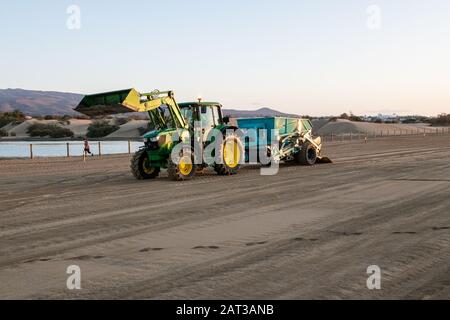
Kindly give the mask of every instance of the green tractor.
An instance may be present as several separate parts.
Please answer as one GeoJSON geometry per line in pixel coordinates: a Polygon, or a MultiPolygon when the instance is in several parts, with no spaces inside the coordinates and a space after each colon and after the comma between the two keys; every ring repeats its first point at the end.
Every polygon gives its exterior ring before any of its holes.
{"type": "Polygon", "coordinates": [[[133,157],[131,161],[131,171],[138,180],[154,179],[158,177],[162,169],[167,169],[170,179],[178,181],[190,179],[208,167],[212,167],[220,175],[234,175],[239,171],[244,155],[243,144],[236,133],[237,127],[229,125],[229,119],[222,114],[222,106],[218,103],[197,102],[177,104],[172,91],[163,92],[157,91],[142,94],[132,89],[85,96],[75,110],[89,116],[98,116],[134,112],[147,112],[150,118],[149,127],[150,131],[144,135],[145,146],[140,149],[133,157]],[[221,134],[221,147],[217,149],[219,154],[213,154],[215,161],[204,162],[204,152],[208,146],[214,142],[216,137],[212,132],[221,134]],[[176,157],[172,157],[175,149],[176,157]]]}

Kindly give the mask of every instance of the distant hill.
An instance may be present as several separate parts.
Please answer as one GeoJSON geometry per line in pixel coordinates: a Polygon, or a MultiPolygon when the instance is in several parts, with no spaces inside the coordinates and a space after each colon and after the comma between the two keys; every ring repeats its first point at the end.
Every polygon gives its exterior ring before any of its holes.
{"type": "Polygon", "coordinates": [[[268,108],[262,108],[257,110],[251,111],[246,110],[224,109],[223,111],[224,115],[234,118],[241,118],[262,117],[298,117],[298,115],[288,114],[275,110],[268,108]]]}
{"type": "MultiPolygon", "coordinates": [[[[73,109],[76,107],[84,96],[80,94],[46,91],[39,91],[19,89],[0,89],[0,112],[7,112],[16,110],[20,110],[27,115],[34,116],[57,115],[78,115],[73,109]]],[[[253,111],[246,110],[224,109],[224,114],[233,118],[260,117],[288,117],[292,116],[297,117],[297,115],[286,114],[269,108],[263,108],[253,111]]]]}
{"type": "Polygon", "coordinates": [[[78,94],[57,92],[39,91],[16,89],[0,89],[0,112],[7,112],[15,110],[19,110],[28,115],[36,116],[51,115],[73,115],[77,114],[73,109],[81,100],[83,96],[78,94]]]}

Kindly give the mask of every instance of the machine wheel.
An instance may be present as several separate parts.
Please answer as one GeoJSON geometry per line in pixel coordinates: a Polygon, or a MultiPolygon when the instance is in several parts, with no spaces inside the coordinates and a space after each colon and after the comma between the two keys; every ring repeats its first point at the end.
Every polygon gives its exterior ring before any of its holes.
{"type": "Polygon", "coordinates": [[[263,164],[261,159],[258,153],[258,162],[264,167],[270,167],[275,165],[280,165],[280,159],[275,158],[273,155],[274,152],[278,152],[279,150],[279,148],[278,147],[274,147],[277,149],[267,148],[267,159],[270,161],[267,163],[263,164]]]}
{"type": "Polygon", "coordinates": [[[244,149],[241,141],[236,135],[232,134],[224,137],[222,146],[219,151],[221,153],[217,155],[217,159],[221,159],[220,163],[215,163],[214,168],[217,174],[225,176],[237,174],[240,169],[242,161],[244,154],[244,149]]]}
{"type": "Polygon", "coordinates": [[[301,151],[295,155],[295,159],[298,163],[302,165],[311,166],[315,164],[317,162],[318,156],[315,146],[308,141],[306,141],[303,145],[301,151]]]}
{"type": "Polygon", "coordinates": [[[147,151],[143,149],[135,153],[131,161],[131,170],[135,178],[139,180],[143,180],[154,179],[158,177],[160,173],[160,167],[151,167],[149,161],[147,151]]]}
{"type": "Polygon", "coordinates": [[[194,154],[192,150],[186,149],[188,150],[182,150],[180,153],[179,159],[175,159],[178,161],[173,161],[170,156],[168,163],[168,174],[170,179],[176,181],[182,181],[189,180],[194,177],[197,171],[197,166],[194,161],[194,154]]]}

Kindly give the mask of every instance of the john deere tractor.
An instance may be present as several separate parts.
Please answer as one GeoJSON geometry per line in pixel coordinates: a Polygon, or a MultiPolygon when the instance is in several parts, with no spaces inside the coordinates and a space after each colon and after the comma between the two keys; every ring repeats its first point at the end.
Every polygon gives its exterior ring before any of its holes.
{"type": "Polygon", "coordinates": [[[244,155],[243,146],[236,132],[237,128],[228,124],[230,120],[222,115],[222,108],[219,103],[197,102],[177,104],[172,91],[163,92],[157,91],[142,94],[133,89],[125,90],[86,96],[75,110],[89,116],[98,116],[134,112],[147,112],[150,118],[149,127],[149,132],[144,135],[145,146],[134,155],[131,161],[131,171],[138,180],[153,179],[158,177],[162,169],[167,169],[169,177],[173,180],[189,180],[198,172],[210,166],[220,175],[233,175],[238,172],[244,155]],[[204,151],[213,141],[220,141],[221,145],[217,150],[217,154],[213,154],[214,161],[205,162],[204,151]],[[220,140],[215,140],[218,138],[212,132],[221,134],[220,140]],[[175,151],[176,157],[172,157],[175,151]]]}

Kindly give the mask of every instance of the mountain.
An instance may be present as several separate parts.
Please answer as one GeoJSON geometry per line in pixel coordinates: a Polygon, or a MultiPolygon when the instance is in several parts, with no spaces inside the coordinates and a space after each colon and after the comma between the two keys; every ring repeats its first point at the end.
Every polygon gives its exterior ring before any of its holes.
{"type": "MultiPolygon", "coordinates": [[[[47,91],[39,91],[19,89],[0,89],[0,112],[7,112],[16,110],[20,110],[27,115],[34,116],[57,115],[77,115],[77,113],[72,109],[76,107],[83,97],[83,95],[70,93],[47,91]]],[[[269,108],[262,108],[254,111],[244,110],[224,109],[222,113],[233,118],[260,117],[291,117],[289,116],[297,117],[297,115],[286,114],[269,108]]]]}
{"type": "Polygon", "coordinates": [[[246,110],[224,109],[223,111],[224,115],[228,116],[232,118],[241,118],[262,117],[298,117],[298,115],[288,114],[272,109],[268,108],[263,108],[256,110],[252,111],[246,110]]]}
{"type": "Polygon", "coordinates": [[[6,112],[15,110],[19,110],[28,115],[34,116],[53,115],[73,115],[77,114],[73,109],[81,100],[83,96],[78,94],[70,93],[43,91],[38,91],[18,89],[0,89],[0,112],[6,112]]]}

